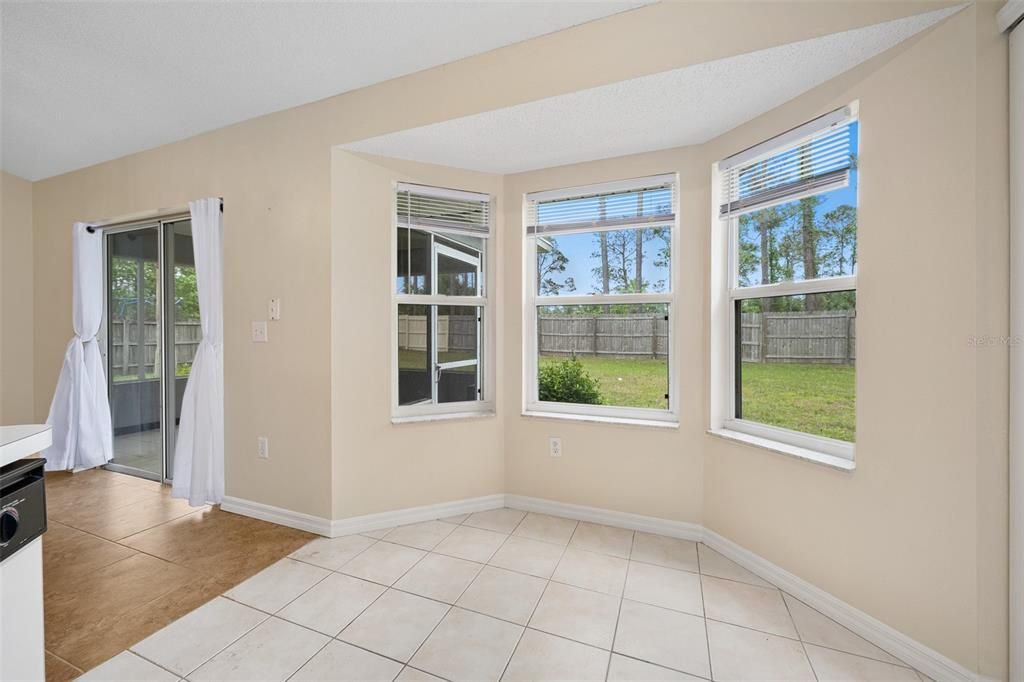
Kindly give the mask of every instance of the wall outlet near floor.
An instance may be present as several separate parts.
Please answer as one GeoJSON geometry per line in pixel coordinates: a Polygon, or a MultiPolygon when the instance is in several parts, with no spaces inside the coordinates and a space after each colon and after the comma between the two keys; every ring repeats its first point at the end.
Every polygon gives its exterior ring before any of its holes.
{"type": "Polygon", "coordinates": [[[268,316],[271,321],[276,321],[281,319],[281,302],[279,298],[270,298],[268,304],[268,316]]]}
{"type": "Polygon", "coordinates": [[[268,342],[268,334],[267,321],[253,321],[251,329],[252,342],[257,343],[264,343],[268,342]]]}
{"type": "Polygon", "coordinates": [[[260,459],[269,459],[269,442],[267,436],[259,436],[257,440],[257,454],[260,459]]]}
{"type": "Polygon", "coordinates": [[[549,455],[552,457],[562,457],[562,445],[560,437],[550,437],[549,440],[549,455]]]}

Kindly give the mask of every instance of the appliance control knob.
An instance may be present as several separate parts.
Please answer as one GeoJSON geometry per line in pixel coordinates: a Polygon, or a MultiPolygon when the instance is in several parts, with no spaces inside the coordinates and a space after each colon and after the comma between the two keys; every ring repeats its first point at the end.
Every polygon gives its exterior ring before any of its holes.
{"type": "Polygon", "coordinates": [[[0,513],[0,543],[5,544],[9,542],[14,537],[17,532],[19,521],[19,515],[17,510],[13,508],[5,508],[0,513]]]}

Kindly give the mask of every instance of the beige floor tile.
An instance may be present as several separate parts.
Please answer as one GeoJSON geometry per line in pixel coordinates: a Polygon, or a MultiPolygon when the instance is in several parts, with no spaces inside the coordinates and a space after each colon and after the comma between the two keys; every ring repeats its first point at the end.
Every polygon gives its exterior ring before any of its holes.
{"type": "Polygon", "coordinates": [[[713,621],[707,621],[712,670],[715,680],[725,682],[814,682],[815,676],[805,655],[802,644],[798,641],[713,621]]]}
{"type": "Polygon", "coordinates": [[[277,615],[282,618],[310,628],[329,636],[335,636],[388,589],[381,585],[338,573],[333,573],[286,606],[277,615]]]}
{"type": "Polygon", "coordinates": [[[919,678],[912,669],[817,646],[807,643],[806,652],[819,682],[914,682],[919,678]]]}
{"type": "Polygon", "coordinates": [[[270,618],[210,660],[188,677],[193,682],[240,682],[283,681],[294,673],[330,641],[328,637],[291,623],[275,618],[270,618]]]}
{"type": "Polygon", "coordinates": [[[702,580],[705,611],[708,618],[759,630],[773,634],[794,638],[798,636],[780,592],[774,588],[763,588],[727,580],[703,576],[702,580]]]}
{"type": "Polygon", "coordinates": [[[440,601],[453,604],[476,577],[483,565],[465,560],[434,553],[426,556],[394,584],[395,588],[440,601]]]}
{"type": "Polygon", "coordinates": [[[467,514],[460,514],[444,517],[438,520],[458,525],[463,523],[469,516],[471,514],[465,513],[467,514]]]}
{"type": "Polygon", "coordinates": [[[673,670],[613,653],[611,659],[607,678],[608,682],[696,682],[703,679],[673,670]]]}
{"type": "Polygon", "coordinates": [[[463,526],[458,527],[435,547],[435,552],[480,563],[487,563],[495,553],[507,539],[508,535],[487,530],[463,526]]]}
{"type": "Polygon", "coordinates": [[[641,532],[636,532],[633,543],[632,553],[630,557],[633,560],[686,571],[698,572],[698,556],[697,543],[681,539],[641,532]]]}
{"type": "Polygon", "coordinates": [[[588,589],[618,596],[622,595],[629,563],[628,560],[612,556],[568,548],[562,557],[552,577],[556,581],[588,589]]]}
{"type": "Polygon", "coordinates": [[[801,639],[806,642],[897,665],[903,665],[899,660],[804,603],[789,595],[784,594],[784,598],[801,639]]]}
{"type": "Polygon", "coordinates": [[[507,664],[523,631],[522,627],[500,620],[454,607],[410,661],[411,665],[454,682],[468,681],[479,682],[499,679],[507,664]]]}
{"type": "Polygon", "coordinates": [[[216,654],[267,619],[267,614],[257,610],[219,596],[133,646],[132,651],[182,677],[189,674],[216,654]]]}
{"type": "Polygon", "coordinates": [[[129,651],[125,651],[95,668],[87,672],[77,679],[83,682],[176,682],[178,676],[171,673],[129,651]]]}
{"type": "Polygon", "coordinates": [[[457,605],[468,609],[523,625],[527,623],[547,584],[543,579],[486,565],[473,582],[458,600],[457,605]]]}
{"type": "Polygon", "coordinates": [[[552,582],[547,587],[529,623],[529,627],[605,649],[610,649],[614,635],[619,605],[619,598],[558,583],[552,582]]]}
{"type": "Polygon", "coordinates": [[[368,608],[338,635],[338,639],[357,645],[393,659],[407,662],[442,619],[449,609],[447,605],[421,597],[390,589],[368,608]]]}
{"type": "Polygon", "coordinates": [[[402,669],[402,664],[357,647],[336,640],[331,642],[304,665],[289,681],[297,682],[391,682],[402,669]]]}
{"type": "Polygon", "coordinates": [[[544,578],[550,578],[554,571],[564,551],[562,546],[519,537],[511,536],[507,540],[488,562],[492,565],[533,575],[544,578]]]}
{"type": "Polygon", "coordinates": [[[513,535],[564,545],[569,543],[578,521],[536,513],[529,513],[515,529],[513,535]]]}
{"type": "Polygon", "coordinates": [[[381,541],[371,546],[339,569],[343,573],[381,584],[390,586],[426,555],[425,551],[417,549],[381,541]]]}
{"type": "Polygon", "coordinates": [[[606,554],[622,558],[629,558],[633,539],[633,531],[614,527],[584,522],[580,522],[577,527],[570,543],[570,547],[577,549],[606,554]]]}
{"type": "Polygon", "coordinates": [[[428,551],[433,549],[446,537],[455,530],[456,525],[435,520],[396,527],[383,537],[386,541],[428,551]]]}
{"type": "Polygon", "coordinates": [[[701,580],[699,574],[634,561],[630,561],[629,571],[625,587],[624,596],[632,600],[698,615],[703,615],[703,606],[701,590],[701,580]]]}
{"type": "Polygon", "coordinates": [[[372,538],[360,535],[351,535],[337,538],[318,538],[289,555],[291,558],[309,563],[331,570],[337,570],[346,563],[376,542],[372,538]]]}
{"type": "Polygon", "coordinates": [[[512,509],[503,508],[473,513],[462,524],[506,534],[511,534],[525,516],[525,512],[512,509]]]}
{"type": "Polygon", "coordinates": [[[619,653],[680,671],[706,678],[710,677],[707,642],[704,619],[696,616],[649,605],[623,600],[613,650],[619,653]]]}
{"type": "Polygon", "coordinates": [[[569,680],[576,682],[603,682],[607,671],[609,652],[528,628],[523,635],[501,680],[509,682],[563,682],[569,680]]]}
{"type": "Polygon", "coordinates": [[[700,563],[700,572],[703,574],[764,587],[772,587],[774,586],[712,549],[701,543],[698,547],[700,563]]]}
{"type": "Polygon", "coordinates": [[[234,600],[269,613],[274,613],[329,575],[331,571],[315,566],[286,558],[277,562],[230,590],[226,596],[234,600]]]}
{"type": "Polygon", "coordinates": [[[439,678],[430,674],[408,666],[406,666],[395,679],[395,682],[445,682],[439,678]]]}

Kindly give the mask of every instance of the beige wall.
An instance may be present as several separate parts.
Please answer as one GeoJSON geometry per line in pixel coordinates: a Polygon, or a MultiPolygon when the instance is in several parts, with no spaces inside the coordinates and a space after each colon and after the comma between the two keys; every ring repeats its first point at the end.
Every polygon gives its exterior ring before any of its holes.
{"type": "MultiPolygon", "coordinates": [[[[504,465],[501,416],[492,416],[424,423],[391,424],[392,348],[392,271],[394,183],[401,181],[487,193],[501,202],[502,180],[500,176],[333,151],[332,202],[332,271],[333,379],[331,431],[334,443],[334,519],[504,492],[504,465]]],[[[500,216],[487,247],[493,266],[487,280],[493,284],[492,310],[501,310],[505,277],[492,255],[504,251],[500,216]]],[[[499,365],[506,336],[495,334],[494,316],[489,316],[485,329],[486,351],[495,357],[490,369],[499,365]]],[[[484,379],[493,386],[493,371],[484,379]]]]}
{"type": "Polygon", "coordinates": [[[1007,335],[1007,235],[1005,43],[995,34],[993,4],[970,8],[895,50],[789,104],[703,146],[707,165],[810,116],[859,98],[861,124],[858,233],[857,470],[845,474],[712,437],[705,437],[705,525],[970,668],[1000,679],[1006,675],[1006,456],[1006,347],[975,348],[968,343],[973,335],[1007,335]]]}
{"type": "Polygon", "coordinates": [[[701,523],[963,664],[1000,680],[1006,673],[1007,459],[1006,346],[971,347],[970,337],[1007,335],[1006,52],[994,23],[994,3],[971,8],[894,50],[704,145],[515,175],[506,177],[507,277],[506,337],[521,338],[521,202],[523,192],[678,171],[682,238],[678,271],[681,275],[675,348],[683,413],[679,430],[573,423],[520,416],[522,356],[512,348],[505,356],[507,492],[701,523]],[[845,473],[707,435],[710,374],[709,322],[710,168],[715,161],[855,99],[861,104],[858,326],[857,471],[845,473]],[[562,436],[564,457],[548,458],[546,437],[562,436]]]}
{"type": "Polygon", "coordinates": [[[33,294],[32,183],[0,170],[0,425],[29,423],[34,420],[33,395],[34,391],[32,371],[33,359],[33,294]]]}
{"type": "Polygon", "coordinates": [[[44,419],[70,331],[70,224],[76,220],[120,217],[213,195],[225,198],[225,342],[227,494],[322,517],[339,518],[504,491],[704,524],[973,669],[1005,676],[1006,457],[1005,348],[970,349],[969,335],[1006,333],[1005,144],[1003,46],[991,22],[992,4],[970,8],[916,39],[706,145],[500,178],[331,151],[347,141],[922,12],[936,4],[836,3],[663,3],[33,184],[35,418],[44,419]],[[709,169],[713,161],[855,97],[861,101],[862,139],[858,470],[846,475],[707,436],[709,169]],[[682,236],[677,340],[683,418],[678,430],[583,424],[521,417],[520,202],[525,191],[668,171],[680,173],[682,236]],[[497,417],[442,423],[391,425],[389,418],[390,250],[390,182],[401,178],[485,191],[499,196],[498,375],[501,385],[497,417]],[[249,321],[263,319],[271,296],[282,298],[284,317],[270,325],[270,343],[249,343],[249,321]],[[343,321],[356,312],[373,321],[369,332],[352,335],[343,321]],[[562,436],[565,455],[556,461],[546,455],[548,434],[562,436]],[[271,459],[255,458],[256,436],[270,436],[271,459]],[[910,251],[927,254],[911,268],[904,257],[910,251]],[[921,339],[920,326],[941,331],[921,339]]]}

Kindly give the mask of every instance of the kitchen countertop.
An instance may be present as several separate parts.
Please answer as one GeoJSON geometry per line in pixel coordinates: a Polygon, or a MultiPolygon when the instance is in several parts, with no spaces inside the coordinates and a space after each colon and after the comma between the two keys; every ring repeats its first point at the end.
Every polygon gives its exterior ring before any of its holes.
{"type": "Polygon", "coordinates": [[[27,425],[0,426],[0,466],[5,466],[12,462],[40,452],[50,446],[52,442],[52,433],[50,425],[40,424],[30,424],[27,425]]]}

